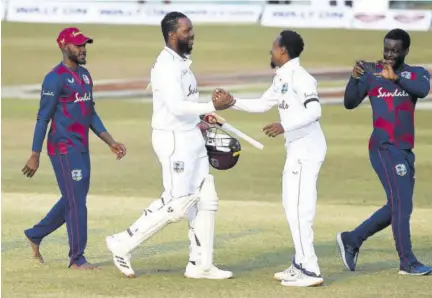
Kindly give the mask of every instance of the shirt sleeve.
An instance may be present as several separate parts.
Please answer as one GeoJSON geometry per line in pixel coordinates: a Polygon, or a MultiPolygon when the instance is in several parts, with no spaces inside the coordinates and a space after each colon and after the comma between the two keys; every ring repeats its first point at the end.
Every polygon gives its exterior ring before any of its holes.
{"type": "Polygon", "coordinates": [[[256,99],[241,99],[234,97],[236,101],[232,108],[238,110],[254,113],[261,113],[265,112],[269,110],[278,103],[278,98],[277,94],[273,92],[272,87],[274,86],[270,86],[260,98],[256,99]]]}
{"type": "Polygon", "coordinates": [[[366,74],[359,78],[360,79],[355,79],[351,76],[345,89],[344,96],[344,105],[346,109],[353,109],[360,105],[367,95],[368,91],[368,87],[367,74],[366,74]]]}
{"type": "MultiPolygon", "coordinates": [[[[93,98],[92,109],[91,120],[90,124],[90,128],[93,132],[95,134],[98,136],[100,136],[100,134],[107,131],[103,124],[102,120],[100,118],[97,113],[95,107],[95,103],[93,98]]],[[[90,85],[92,89],[92,95],[93,93],[93,81],[91,76],[90,73],[87,73],[88,77],[90,81],[90,85]]]]}
{"type": "Polygon", "coordinates": [[[62,88],[62,82],[60,76],[53,71],[45,76],[42,86],[40,103],[38,111],[37,116],[33,139],[32,151],[37,152],[41,152],[43,143],[46,133],[48,124],[53,116],[62,88]]]}
{"type": "Polygon", "coordinates": [[[311,76],[308,74],[303,74],[302,72],[298,72],[300,73],[294,74],[294,90],[296,93],[300,98],[305,107],[311,102],[319,102],[319,100],[317,88],[317,83],[315,79],[311,76]]]}
{"type": "Polygon", "coordinates": [[[400,76],[396,83],[404,90],[410,94],[419,98],[426,98],[430,91],[430,73],[423,68],[419,68],[419,70],[415,72],[411,72],[411,76],[408,78],[400,76]]]}
{"type": "Polygon", "coordinates": [[[321,106],[319,100],[317,88],[317,83],[315,79],[308,74],[299,73],[294,75],[294,90],[298,97],[299,97],[305,108],[297,113],[293,114],[290,118],[285,121],[281,123],[283,127],[285,132],[293,131],[299,129],[312,123],[319,120],[321,116],[321,106]]]}
{"type": "Polygon", "coordinates": [[[185,100],[183,93],[181,77],[181,72],[173,67],[164,67],[161,65],[153,68],[151,76],[151,82],[154,91],[157,91],[160,98],[166,105],[169,111],[175,116],[196,115],[198,116],[204,114],[215,112],[215,108],[212,101],[205,103],[193,102],[185,100]]]}
{"type": "Polygon", "coordinates": [[[100,136],[100,134],[107,131],[102,121],[98,115],[95,108],[95,103],[93,102],[92,116],[90,126],[91,130],[98,136],[100,136]]]}

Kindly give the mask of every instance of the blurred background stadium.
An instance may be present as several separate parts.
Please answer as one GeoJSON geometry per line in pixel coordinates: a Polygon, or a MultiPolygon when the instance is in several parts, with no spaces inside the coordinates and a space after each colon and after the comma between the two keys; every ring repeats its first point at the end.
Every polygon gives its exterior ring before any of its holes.
{"type": "MultiPolygon", "coordinates": [[[[369,164],[367,144],[371,128],[371,111],[367,100],[356,111],[347,111],[341,105],[343,91],[355,59],[376,60],[382,57],[383,37],[387,31],[396,27],[407,29],[413,42],[406,62],[432,69],[432,1],[342,0],[278,1],[186,1],[10,0],[1,2],[2,172],[2,297],[237,297],[279,297],[286,294],[310,298],[311,292],[283,288],[271,278],[274,272],[287,266],[291,259],[292,243],[280,201],[281,175],[285,154],[282,138],[269,140],[260,132],[263,126],[278,119],[277,111],[256,115],[230,111],[221,112],[231,123],[264,144],[264,151],[258,151],[245,143],[239,163],[234,169],[224,172],[211,171],[215,176],[221,203],[217,217],[216,262],[222,267],[232,269],[237,278],[223,283],[183,280],[182,273],[187,255],[186,224],[170,226],[135,253],[133,264],[140,276],[135,282],[120,278],[104,245],[104,237],[127,227],[161,191],[160,167],[150,145],[151,92],[146,89],[151,66],[163,46],[159,22],[168,11],[177,10],[186,13],[194,23],[196,36],[192,68],[199,82],[202,100],[208,100],[214,87],[224,87],[241,98],[259,97],[271,82],[273,73],[269,66],[269,50],[274,39],[282,29],[294,29],[303,36],[306,46],[301,58],[302,64],[317,78],[323,110],[322,125],[328,141],[328,154],[319,179],[319,200],[315,228],[316,248],[328,287],[311,294],[318,297],[430,297],[430,278],[413,281],[396,275],[398,263],[390,230],[384,231],[369,241],[363,248],[357,273],[349,274],[343,270],[334,245],[334,236],[339,229],[351,229],[385,201],[384,193],[369,164]],[[128,146],[128,156],[119,163],[95,136],[91,136],[92,158],[92,184],[88,202],[89,216],[89,239],[87,253],[89,260],[101,264],[103,272],[70,272],[64,268],[67,261],[67,238],[64,226],[44,241],[42,251],[48,264],[43,266],[32,264],[22,231],[39,220],[57,199],[58,191],[49,161],[45,154],[41,157],[41,166],[34,179],[25,179],[20,171],[29,156],[41,83],[45,74],[62,59],[56,41],[59,31],[66,26],[76,26],[96,41],[87,47],[88,67],[95,81],[94,95],[98,112],[113,135],[128,146]]],[[[430,95],[417,104],[415,211],[412,218],[413,246],[424,263],[432,264],[432,236],[430,232],[432,208],[430,180],[432,176],[432,128],[430,124],[432,101],[430,95]]]]}

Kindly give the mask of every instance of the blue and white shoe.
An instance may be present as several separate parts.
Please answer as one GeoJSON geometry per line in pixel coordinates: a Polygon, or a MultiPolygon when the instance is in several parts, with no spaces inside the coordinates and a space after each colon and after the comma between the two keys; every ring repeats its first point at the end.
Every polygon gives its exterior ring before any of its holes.
{"type": "Polygon", "coordinates": [[[291,287],[316,287],[321,286],[324,284],[324,280],[322,276],[311,272],[309,272],[303,269],[297,271],[295,275],[290,277],[290,279],[284,280],[281,281],[281,285],[291,287]]]}
{"type": "Polygon", "coordinates": [[[291,266],[283,271],[275,273],[274,276],[275,279],[280,281],[285,280],[290,280],[295,279],[301,270],[301,267],[295,263],[294,258],[293,259],[291,266]]]}
{"type": "Polygon", "coordinates": [[[346,233],[348,232],[341,232],[343,233],[338,233],[336,237],[336,240],[340,255],[346,268],[351,271],[355,271],[357,261],[359,253],[359,248],[354,247],[346,243],[346,233]]]}
{"type": "Polygon", "coordinates": [[[419,263],[416,264],[407,268],[403,268],[401,265],[400,269],[399,274],[402,275],[423,276],[426,275],[430,275],[432,272],[432,268],[419,263]]]}

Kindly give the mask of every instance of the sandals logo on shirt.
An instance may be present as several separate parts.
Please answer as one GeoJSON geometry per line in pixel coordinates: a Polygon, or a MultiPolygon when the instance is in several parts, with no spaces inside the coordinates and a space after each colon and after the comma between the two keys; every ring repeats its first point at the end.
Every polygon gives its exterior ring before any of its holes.
{"type": "Polygon", "coordinates": [[[78,181],[82,180],[82,171],[79,169],[75,169],[71,171],[71,176],[73,180],[78,181]]]}

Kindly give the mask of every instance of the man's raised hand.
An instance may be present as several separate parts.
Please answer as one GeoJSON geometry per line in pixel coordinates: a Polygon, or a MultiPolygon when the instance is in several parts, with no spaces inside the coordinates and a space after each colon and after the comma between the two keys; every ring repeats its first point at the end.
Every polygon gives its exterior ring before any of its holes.
{"type": "Polygon", "coordinates": [[[363,61],[361,60],[357,60],[353,69],[352,73],[352,77],[356,79],[358,79],[364,74],[364,70],[362,64],[363,66],[363,61]]]}
{"type": "Polygon", "coordinates": [[[398,75],[394,72],[393,67],[390,61],[385,60],[381,60],[376,63],[382,64],[383,68],[382,72],[378,73],[374,73],[375,76],[379,76],[385,79],[388,79],[394,81],[398,79],[398,75]]]}

